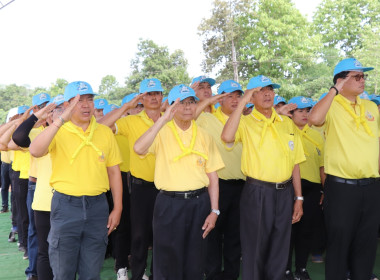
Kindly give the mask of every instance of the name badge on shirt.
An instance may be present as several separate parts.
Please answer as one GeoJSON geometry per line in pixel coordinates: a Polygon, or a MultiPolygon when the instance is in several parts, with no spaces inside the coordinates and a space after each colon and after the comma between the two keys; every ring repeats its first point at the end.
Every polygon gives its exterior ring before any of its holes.
{"type": "Polygon", "coordinates": [[[365,115],[367,120],[370,121],[374,121],[374,116],[368,111],[367,110],[365,115]]]}

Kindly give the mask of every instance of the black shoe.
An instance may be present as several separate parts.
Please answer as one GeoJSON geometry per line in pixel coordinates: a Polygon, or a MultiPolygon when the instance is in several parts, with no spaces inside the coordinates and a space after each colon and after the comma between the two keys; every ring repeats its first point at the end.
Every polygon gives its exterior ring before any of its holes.
{"type": "Polygon", "coordinates": [[[0,213],[4,213],[9,212],[8,207],[4,206],[3,206],[0,212],[0,213]]]}
{"type": "Polygon", "coordinates": [[[18,250],[22,252],[26,252],[27,250],[25,247],[20,245],[18,249],[18,250]]]}
{"type": "Polygon", "coordinates": [[[295,272],[294,276],[294,280],[311,280],[309,275],[306,269],[304,268],[303,268],[300,270],[295,272]]]}
{"type": "Polygon", "coordinates": [[[285,273],[285,280],[294,280],[294,278],[293,273],[289,270],[288,269],[285,273]]]}
{"type": "Polygon", "coordinates": [[[16,233],[12,231],[11,231],[9,235],[8,242],[16,242],[17,241],[15,235],[16,237],[16,233]]]}

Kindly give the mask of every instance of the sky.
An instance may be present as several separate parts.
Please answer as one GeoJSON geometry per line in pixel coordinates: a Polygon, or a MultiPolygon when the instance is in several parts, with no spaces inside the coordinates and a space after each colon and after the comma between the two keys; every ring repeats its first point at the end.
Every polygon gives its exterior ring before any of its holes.
{"type": "MultiPolygon", "coordinates": [[[[49,88],[59,78],[64,78],[69,82],[79,80],[88,81],[97,92],[102,78],[107,75],[114,75],[120,84],[124,85],[125,78],[130,72],[130,62],[136,55],[139,38],[150,39],[160,46],[167,46],[171,52],[177,49],[183,50],[189,63],[188,72],[191,77],[202,75],[201,62],[203,57],[202,44],[197,29],[203,18],[210,18],[213,0],[108,0],[67,0],[63,1],[53,0],[16,0],[0,10],[0,86],[14,83],[18,85],[26,85],[32,88],[39,87],[49,88]]],[[[310,19],[316,7],[322,0],[313,1],[293,0],[299,10],[310,19]]],[[[5,4],[11,0],[2,0],[1,3],[5,4]]]]}

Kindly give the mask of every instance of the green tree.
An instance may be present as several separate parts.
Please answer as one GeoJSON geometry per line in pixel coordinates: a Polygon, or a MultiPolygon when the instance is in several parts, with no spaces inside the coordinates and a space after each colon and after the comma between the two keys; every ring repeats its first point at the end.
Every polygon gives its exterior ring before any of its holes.
{"type": "Polygon", "coordinates": [[[103,77],[101,81],[101,83],[99,87],[99,93],[107,95],[113,92],[118,87],[118,83],[115,76],[111,75],[106,75],[108,76],[103,77]]]}
{"type": "Polygon", "coordinates": [[[241,69],[238,65],[237,61],[237,57],[239,57],[240,44],[240,40],[242,33],[241,26],[236,22],[236,18],[248,13],[253,7],[257,5],[256,1],[253,2],[248,0],[233,0],[229,1],[219,0],[215,0],[213,3],[212,16],[207,19],[203,19],[198,28],[198,35],[202,38],[203,49],[205,54],[205,58],[202,63],[202,68],[205,73],[209,73],[216,69],[217,69],[218,80],[222,81],[234,77],[234,79],[238,81],[241,74],[241,69]]]}
{"type": "Polygon", "coordinates": [[[0,105],[0,114],[1,122],[4,122],[9,109],[23,105],[26,105],[31,106],[31,101],[33,94],[33,90],[29,89],[24,86],[19,86],[15,84],[11,84],[4,87],[0,88],[0,99],[7,102],[1,102],[0,105]]]}
{"type": "Polygon", "coordinates": [[[334,47],[338,49],[343,56],[350,56],[354,50],[362,48],[363,42],[363,38],[359,35],[362,33],[362,29],[375,23],[380,21],[380,0],[323,0],[313,17],[313,21],[315,32],[321,34],[323,44],[327,47],[334,47]]]}
{"type": "Polygon", "coordinates": [[[353,52],[354,57],[355,57],[364,65],[371,66],[375,68],[373,71],[369,72],[369,76],[366,85],[366,89],[370,94],[374,93],[378,95],[380,91],[379,87],[380,85],[380,73],[379,69],[380,65],[380,24],[378,22],[372,26],[366,26],[363,30],[360,35],[362,42],[362,48],[357,50],[353,52]]]}
{"type": "Polygon", "coordinates": [[[53,83],[49,90],[50,95],[53,97],[57,96],[59,94],[63,94],[64,92],[65,87],[68,85],[68,81],[64,79],[60,78],[58,78],[54,84],[53,83]]]}
{"type": "Polygon", "coordinates": [[[174,86],[181,83],[187,84],[191,81],[187,72],[188,63],[184,56],[183,50],[175,50],[171,55],[167,46],[159,46],[151,40],[144,40],[140,39],[138,46],[138,51],[135,56],[135,57],[131,62],[131,66],[132,72],[126,79],[125,83],[127,88],[126,92],[130,93],[134,92],[138,92],[140,82],[144,79],[154,77],[160,80],[166,93],[174,86]]]}

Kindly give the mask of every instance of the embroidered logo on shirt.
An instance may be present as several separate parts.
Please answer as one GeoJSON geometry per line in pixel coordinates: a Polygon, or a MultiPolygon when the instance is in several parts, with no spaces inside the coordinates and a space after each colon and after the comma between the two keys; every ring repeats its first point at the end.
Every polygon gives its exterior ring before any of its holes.
{"type": "Polygon", "coordinates": [[[99,157],[99,162],[104,162],[105,161],[105,157],[103,151],[102,153],[99,157]]]}
{"type": "Polygon", "coordinates": [[[288,143],[289,147],[291,150],[292,152],[294,149],[294,141],[290,140],[288,143]]]}
{"type": "Polygon", "coordinates": [[[366,117],[368,121],[374,121],[374,116],[368,111],[366,111],[365,117],[366,117]]]}
{"type": "Polygon", "coordinates": [[[205,165],[205,160],[201,157],[199,157],[197,161],[197,166],[202,167],[206,166],[205,165]]]}

